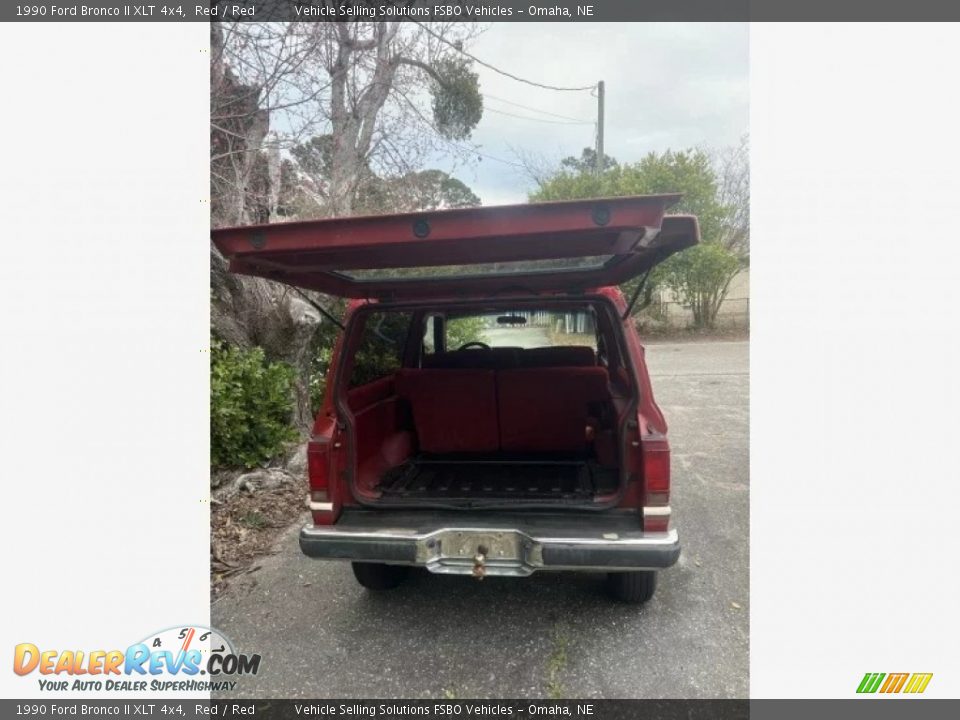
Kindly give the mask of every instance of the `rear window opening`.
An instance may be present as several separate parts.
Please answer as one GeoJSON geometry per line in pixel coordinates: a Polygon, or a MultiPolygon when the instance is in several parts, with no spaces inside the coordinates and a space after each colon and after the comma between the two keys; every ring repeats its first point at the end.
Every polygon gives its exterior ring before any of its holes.
{"type": "Polygon", "coordinates": [[[628,477],[621,465],[623,426],[637,404],[630,373],[625,370],[617,312],[606,300],[449,309],[365,307],[357,312],[348,327],[348,352],[341,367],[335,401],[344,419],[353,455],[349,473],[354,499],[364,504],[469,508],[520,506],[608,507],[616,502],[628,477]]]}

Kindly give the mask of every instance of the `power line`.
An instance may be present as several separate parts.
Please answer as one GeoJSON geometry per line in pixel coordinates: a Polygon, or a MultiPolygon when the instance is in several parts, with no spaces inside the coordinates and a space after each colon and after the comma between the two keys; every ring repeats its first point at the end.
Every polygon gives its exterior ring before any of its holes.
{"type": "Polygon", "coordinates": [[[487,107],[484,111],[491,112],[503,115],[516,118],[551,124],[562,125],[591,125],[596,124],[592,121],[575,121],[553,120],[545,118],[540,118],[524,115],[516,114],[487,107]]]}
{"type": "Polygon", "coordinates": [[[464,152],[471,153],[479,156],[485,158],[521,169],[524,169],[524,165],[520,163],[514,162],[486,154],[468,146],[461,145],[455,142],[449,140],[445,140],[448,144],[459,149],[464,152]]]}
{"type": "Polygon", "coordinates": [[[566,87],[549,85],[525,79],[508,72],[500,69],[478,58],[465,50],[457,44],[450,41],[435,32],[424,24],[414,20],[414,22],[432,36],[479,64],[497,73],[523,83],[540,88],[558,91],[584,91],[596,89],[594,85],[579,87],[566,87]]]}
{"type": "Polygon", "coordinates": [[[400,94],[413,112],[445,142],[450,146],[458,149],[466,153],[470,153],[521,169],[525,169],[521,163],[514,162],[484,153],[473,147],[466,146],[444,137],[442,132],[438,129],[432,121],[425,117],[416,105],[412,103],[406,95],[402,93],[400,94]]]}
{"type": "Polygon", "coordinates": [[[496,96],[490,94],[484,93],[483,97],[501,102],[513,106],[534,112],[578,123],[587,124],[592,124],[596,121],[591,120],[589,121],[579,118],[564,115],[532,107],[518,103],[496,96]]]}

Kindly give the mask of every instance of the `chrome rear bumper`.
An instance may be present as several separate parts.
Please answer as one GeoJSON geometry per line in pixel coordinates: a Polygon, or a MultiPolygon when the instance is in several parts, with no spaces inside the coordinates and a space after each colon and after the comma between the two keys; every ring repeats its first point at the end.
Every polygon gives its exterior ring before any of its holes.
{"type": "Polygon", "coordinates": [[[575,521],[561,531],[556,527],[538,527],[536,522],[512,525],[493,522],[457,525],[448,522],[434,527],[405,527],[390,523],[390,516],[384,512],[382,527],[347,522],[329,526],[306,525],[301,530],[299,540],[302,553],[314,558],[422,566],[434,573],[485,576],[525,576],[539,570],[623,571],[660,569],[673,565],[679,557],[680,545],[676,530],[659,533],[644,533],[640,530],[603,529],[602,520],[580,528],[575,521]]]}

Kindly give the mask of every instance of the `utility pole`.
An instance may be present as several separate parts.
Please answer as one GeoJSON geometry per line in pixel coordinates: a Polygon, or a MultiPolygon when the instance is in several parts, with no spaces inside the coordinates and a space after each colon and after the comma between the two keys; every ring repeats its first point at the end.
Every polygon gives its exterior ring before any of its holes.
{"type": "Polygon", "coordinates": [[[602,80],[597,83],[598,112],[597,131],[596,154],[596,173],[599,177],[603,172],[604,162],[604,106],[605,84],[602,80]]]}

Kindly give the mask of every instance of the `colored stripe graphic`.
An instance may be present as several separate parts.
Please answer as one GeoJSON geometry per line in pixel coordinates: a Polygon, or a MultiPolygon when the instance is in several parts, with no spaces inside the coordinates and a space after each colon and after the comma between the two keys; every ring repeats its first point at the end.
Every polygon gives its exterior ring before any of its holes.
{"type": "Polygon", "coordinates": [[[884,673],[865,673],[856,691],[860,694],[870,694],[878,692],[885,694],[907,693],[912,694],[923,693],[932,679],[933,673],[892,673],[888,675],[884,673]]]}
{"type": "Polygon", "coordinates": [[[881,682],[885,678],[885,673],[866,673],[859,686],[857,689],[857,693],[872,693],[876,692],[881,682]]]}
{"type": "Polygon", "coordinates": [[[932,673],[914,673],[907,684],[907,686],[904,690],[905,693],[922,693],[924,692],[932,677],[932,673]]]}
{"type": "Polygon", "coordinates": [[[879,691],[882,693],[898,693],[901,689],[909,676],[909,673],[890,673],[879,691]]]}

